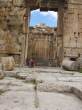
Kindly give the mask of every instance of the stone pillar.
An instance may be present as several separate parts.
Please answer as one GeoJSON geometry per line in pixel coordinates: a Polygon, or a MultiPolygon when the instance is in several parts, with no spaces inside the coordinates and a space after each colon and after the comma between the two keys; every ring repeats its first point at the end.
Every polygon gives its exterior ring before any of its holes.
{"type": "Polygon", "coordinates": [[[27,59],[28,55],[28,43],[29,31],[30,19],[30,9],[29,6],[26,12],[27,14],[27,19],[26,23],[27,33],[25,37],[26,37],[26,43],[25,56],[25,61],[27,59]]]}
{"type": "Polygon", "coordinates": [[[22,62],[21,63],[23,67],[26,63],[26,61],[28,53],[28,42],[29,30],[29,26],[30,20],[29,22],[30,16],[30,11],[29,7],[27,7],[25,13],[23,17],[24,20],[23,31],[25,35],[23,40],[22,47],[22,62]]]}
{"type": "Polygon", "coordinates": [[[63,57],[63,6],[60,2],[58,9],[58,22],[57,35],[57,64],[60,65],[62,61],[63,57]],[[60,40],[61,40],[61,41],[60,42],[60,40]]]}
{"type": "Polygon", "coordinates": [[[59,6],[58,11],[58,21],[57,26],[58,24],[57,31],[58,36],[62,37],[63,35],[63,8],[60,4],[59,6]]]}

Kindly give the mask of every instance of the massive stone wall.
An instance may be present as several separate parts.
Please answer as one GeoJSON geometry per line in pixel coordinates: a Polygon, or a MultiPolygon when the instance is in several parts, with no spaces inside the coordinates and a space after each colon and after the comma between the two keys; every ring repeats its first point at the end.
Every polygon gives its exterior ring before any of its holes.
{"type": "Polygon", "coordinates": [[[69,0],[67,9],[65,9],[63,13],[64,13],[63,24],[64,29],[63,30],[63,36],[64,34],[63,39],[64,51],[64,55],[67,56],[78,56],[78,54],[80,54],[82,58],[82,0],[69,0]]]}
{"type": "Polygon", "coordinates": [[[19,62],[21,56],[22,48],[22,40],[24,35],[23,32],[23,26],[24,22],[23,20],[23,16],[25,12],[25,8],[23,7],[23,3],[25,3],[21,0],[0,0],[0,56],[6,56],[11,55],[15,57],[17,63],[18,62],[19,62]]]}

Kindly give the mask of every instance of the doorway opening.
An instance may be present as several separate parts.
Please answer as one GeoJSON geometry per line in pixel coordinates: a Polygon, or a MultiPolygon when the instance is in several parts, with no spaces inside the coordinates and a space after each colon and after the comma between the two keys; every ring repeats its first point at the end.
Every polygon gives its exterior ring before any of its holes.
{"type": "Polygon", "coordinates": [[[36,62],[38,66],[55,66],[56,64],[56,60],[55,62],[56,58],[57,44],[56,45],[57,41],[56,42],[57,38],[56,40],[57,25],[57,21],[58,17],[57,12],[51,11],[46,11],[48,12],[42,11],[39,10],[41,9],[39,9],[31,11],[30,24],[28,43],[28,59],[29,59],[33,58],[36,62]]]}
{"type": "Polygon", "coordinates": [[[58,17],[57,12],[53,11],[40,11],[40,9],[35,10],[31,11],[30,25],[30,26],[34,26],[38,24],[44,24],[48,26],[49,27],[54,27],[52,28],[57,27],[57,19],[58,17]]]}

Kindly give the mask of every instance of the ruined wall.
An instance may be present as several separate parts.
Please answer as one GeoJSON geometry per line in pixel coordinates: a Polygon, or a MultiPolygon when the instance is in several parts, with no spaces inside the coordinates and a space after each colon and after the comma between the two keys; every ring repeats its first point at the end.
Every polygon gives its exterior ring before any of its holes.
{"type": "Polygon", "coordinates": [[[78,54],[80,54],[82,58],[82,0],[69,0],[68,3],[67,8],[64,9],[64,13],[63,24],[64,29],[63,30],[63,36],[64,34],[63,39],[64,52],[64,56],[78,56],[78,54]]]}
{"type": "Polygon", "coordinates": [[[25,8],[21,6],[25,5],[22,3],[24,3],[23,0],[0,0],[0,57],[5,56],[7,56],[11,55],[15,57],[16,64],[17,63],[18,63],[20,59],[22,50],[22,40],[24,35],[23,32],[23,16],[25,12],[25,8]]]}

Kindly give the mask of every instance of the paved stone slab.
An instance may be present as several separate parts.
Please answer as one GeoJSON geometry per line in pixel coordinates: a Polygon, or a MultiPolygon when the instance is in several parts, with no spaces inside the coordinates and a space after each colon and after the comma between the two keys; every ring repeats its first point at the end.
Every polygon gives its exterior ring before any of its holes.
{"type": "Polygon", "coordinates": [[[1,90],[0,99],[0,106],[1,110],[82,110],[82,101],[79,99],[82,99],[82,76],[81,74],[76,72],[72,74],[68,72],[66,74],[60,72],[61,69],[44,68],[31,68],[33,69],[28,68],[24,68],[18,69],[20,68],[15,68],[15,71],[18,71],[17,76],[22,77],[24,78],[16,78],[13,76],[12,78],[10,75],[1,80],[0,81],[0,92],[1,90]],[[36,93],[35,89],[34,91],[35,83],[31,82],[31,79],[36,79],[38,87],[38,91],[36,93]],[[36,109],[36,104],[39,107],[37,108],[36,109]],[[29,78],[30,80],[28,84],[28,82],[29,78]],[[1,91],[2,90],[4,91],[1,91]]]}
{"type": "Polygon", "coordinates": [[[77,99],[74,95],[71,94],[67,94],[55,93],[47,93],[47,94],[44,92],[41,93],[40,91],[39,95],[39,99],[41,108],[44,110],[81,110],[82,108],[82,104],[80,103],[82,103],[79,99],[78,101],[78,97],[77,99]]]}
{"type": "Polygon", "coordinates": [[[1,110],[36,110],[36,108],[34,106],[34,93],[32,92],[20,92],[22,91],[18,92],[14,91],[15,92],[12,91],[10,92],[8,92],[4,94],[1,96],[0,97],[0,106],[1,110]]]}
{"type": "Polygon", "coordinates": [[[38,92],[39,103],[39,107],[37,108],[35,108],[35,104],[34,100],[35,102],[34,92],[23,92],[25,91],[21,92],[23,91],[16,92],[10,91],[12,92],[7,92],[1,96],[0,97],[0,108],[3,108],[0,110],[75,110],[79,109],[77,110],[82,110],[82,102],[77,98],[73,95],[72,94],[68,94],[54,93],[38,92]]]}

